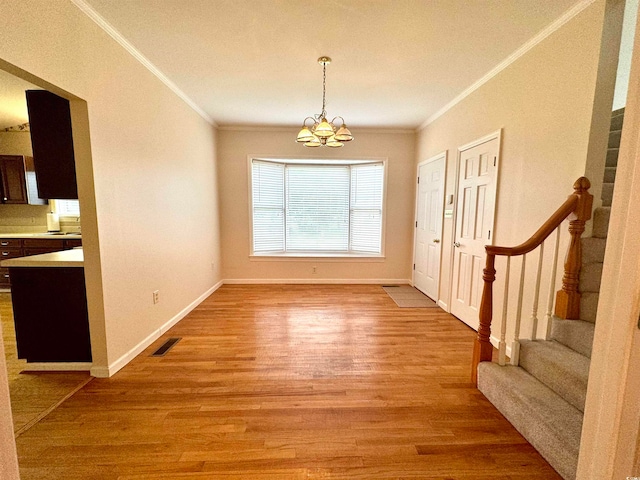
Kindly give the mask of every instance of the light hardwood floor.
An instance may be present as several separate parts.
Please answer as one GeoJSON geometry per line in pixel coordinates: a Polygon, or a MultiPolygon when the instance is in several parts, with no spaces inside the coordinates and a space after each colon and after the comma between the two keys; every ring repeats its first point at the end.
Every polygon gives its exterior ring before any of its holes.
{"type": "Polygon", "coordinates": [[[17,439],[22,480],[117,479],[121,480],[214,479],[288,480],[317,479],[385,479],[556,480],[560,478],[469,381],[473,332],[456,319],[437,308],[398,308],[379,286],[292,285],[286,286],[228,286],[222,287],[158,341],[111,379],[95,379],[17,439]],[[164,358],[148,356],[168,337],[183,338],[164,358]]]}
{"type": "Polygon", "coordinates": [[[34,423],[78,387],[90,380],[89,374],[84,372],[23,372],[27,362],[18,358],[10,293],[0,293],[0,318],[2,325],[2,339],[4,343],[13,416],[14,432],[19,436],[34,423]]]}

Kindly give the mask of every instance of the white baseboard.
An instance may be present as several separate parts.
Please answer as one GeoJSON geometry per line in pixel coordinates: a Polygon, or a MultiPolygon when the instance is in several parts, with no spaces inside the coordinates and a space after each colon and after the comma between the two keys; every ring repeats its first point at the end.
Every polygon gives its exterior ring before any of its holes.
{"type": "Polygon", "coordinates": [[[126,365],[168,330],[176,324],[214,292],[223,285],[224,281],[219,281],[183,309],[177,314],[164,324],[145,338],[130,350],[108,366],[95,366],[91,368],[91,375],[96,377],[107,378],[112,376],[126,365]]]}
{"type": "Polygon", "coordinates": [[[400,284],[404,285],[412,282],[407,279],[343,279],[345,278],[331,279],[319,278],[317,279],[309,278],[297,279],[225,279],[223,284],[379,284],[384,285],[391,284],[395,285],[400,284]]]}
{"type": "Polygon", "coordinates": [[[445,312],[450,313],[449,308],[448,310],[448,305],[443,301],[442,300],[438,300],[438,304],[445,312]]]}
{"type": "Polygon", "coordinates": [[[22,370],[23,371],[35,372],[40,371],[90,371],[92,368],[92,362],[33,362],[31,363],[27,363],[22,370]]]}

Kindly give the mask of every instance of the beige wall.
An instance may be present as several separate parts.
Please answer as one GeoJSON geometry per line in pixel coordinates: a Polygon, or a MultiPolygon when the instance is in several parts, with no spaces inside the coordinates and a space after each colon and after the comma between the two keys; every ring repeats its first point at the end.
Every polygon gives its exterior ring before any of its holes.
{"type": "Polygon", "coordinates": [[[223,275],[226,281],[310,281],[314,282],[347,281],[406,281],[411,279],[411,263],[413,235],[412,225],[414,208],[415,178],[414,152],[415,136],[413,132],[370,132],[354,129],[355,140],[338,150],[329,149],[311,150],[295,142],[296,128],[286,129],[224,129],[220,131],[218,152],[220,181],[223,264],[223,275]],[[386,258],[382,261],[347,259],[342,260],[328,259],[250,259],[250,223],[248,161],[248,155],[299,157],[354,158],[388,157],[387,171],[385,248],[386,258]],[[311,274],[312,266],[317,266],[317,274],[311,274]]]}
{"type": "Polygon", "coordinates": [[[79,193],[83,211],[83,239],[85,251],[94,362],[98,373],[105,374],[122,365],[138,345],[157,334],[159,329],[221,280],[215,153],[216,131],[69,1],[0,0],[4,21],[0,34],[0,57],[6,69],[17,72],[11,65],[23,70],[22,76],[39,86],[54,85],[57,93],[68,92],[87,102],[72,101],[79,193]],[[153,306],[151,293],[160,290],[160,302],[153,306]]]}
{"type": "MultiPolygon", "coordinates": [[[[494,244],[514,246],[527,239],[571,193],[573,182],[584,173],[598,65],[599,46],[603,21],[604,1],[599,0],[578,15],[442,116],[419,132],[416,161],[422,161],[446,149],[449,153],[446,193],[455,194],[457,153],[458,147],[502,128],[502,140],[494,244]]],[[[441,291],[441,300],[448,303],[450,291],[450,266],[453,220],[445,218],[441,291]]],[[[494,315],[499,315],[501,302],[498,294],[494,315]]],[[[529,277],[527,291],[534,291],[529,277]]],[[[512,275],[518,275],[518,261],[512,275]]]]}
{"type": "Polygon", "coordinates": [[[33,156],[30,136],[30,132],[0,132],[0,154],[5,155],[24,155],[33,156]]]}

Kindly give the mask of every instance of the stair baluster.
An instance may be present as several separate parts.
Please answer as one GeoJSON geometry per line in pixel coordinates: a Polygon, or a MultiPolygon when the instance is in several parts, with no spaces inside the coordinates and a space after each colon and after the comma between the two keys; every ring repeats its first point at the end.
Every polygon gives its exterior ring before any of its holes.
{"type": "Polygon", "coordinates": [[[526,254],[522,255],[522,260],[519,289],[518,294],[518,302],[516,314],[516,320],[514,333],[514,337],[512,343],[510,361],[511,364],[516,366],[519,364],[520,338],[520,333],[522,314],[522,305],[524,289],[524,281],[526,262],[526,254]]]}
{"type": "Polygon", "coordinates": [[[510,267],[510,263],[511,257],[507,257],[507,261],[505,281],[504,295],[503,302],[503,310],[500,334],[499,349],[499,364],[503,367],[506,363],[506,337],[507,317],[508,303],[509,285],[510,267]]]}
{"type": "Polygon", "coordinates": [[[542,242],[540,246],[536,279],[535,289],[533,302],[531,318],[530,318],[532,326],[531,331],[531,340],[536,340],[537,336],[538,322],[538,310],[539,300],[543,258],[544,256],[544,242],[542,242]]]}
{"type": "MultiPolygon", "coordinates": [[[[569,229],[571,241],[566,260],[562,288],[557,292],[555,313],[559,318],[579,319],[580,296],[578,289],[579,274],[581,265],[581,244],[580,237],[584,230],[584,223],[591,218],[592,195],[588,193],[590,182],[586,177],[580,177],[573,185],[574,191],[556,212],[525,242],[515,247],[486,246],[486,266],[483,272],[484,287],[480,307],[478,336],[474,345],[472,369],[472,379],[477,385],[477,367],[480,362],[491,361],[493,350],[490,340],[493,309],[493,284],[495,280],[495,256],[507,256],[502,318],[498,351],[500,365],[506,365],[506,338],[510,261],[512,256],[523,256],[542,245],[546,238],[557,229],[565,219],[571,216],[569,229]]],[[[523,257],[518,305],[516,332],[511,354],[514,365],[518,365],[518,353],[525,261],[523,257]]],[[[551,305],[553,297],[559,241],[559,231],[556,240],[551,286],[550,302],[547,313],[547,332],[551,323],[551,305]]],[[[536,283],[538,283],[541,269],[539,259],[538,277],[536,283]]],[[[539,293],[539,285],[535,294],[536,303],[539,293]]],[[[534,317],[537,316],[537,304],[534,308],[534,317]]]]}
{"type": "Polygon", "coordinates": [[[557,271],[559,247],[561,230],[558,228],[556,231],[556,237],[550,282],[547,307],[545,318],[546,326],[546,332],[545,339],[549,339],[551,335],[553,306],[554,302],[555,286],[557,271]]]}

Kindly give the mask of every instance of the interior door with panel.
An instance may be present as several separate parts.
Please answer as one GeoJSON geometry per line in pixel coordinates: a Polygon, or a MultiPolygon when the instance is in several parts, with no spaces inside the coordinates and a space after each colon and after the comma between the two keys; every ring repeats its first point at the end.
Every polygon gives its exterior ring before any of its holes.
{"type": "Polygon", "coordinates": [[[459,149],[455,235],[453,249],[453,263],[451,313],[471,327],[477,330],[479,323],[479,310],[483,284],[482,276],[485,263],[485,245],[491,244],[493,232],[497,186],[497,176],[500,137],[498,133],[472,143],[459,149]]]}
{"type": "Polygon", "coordinates": [[[416,212],[416,229],[414,253],[414,286],[435,301],[438,301],[439,289],[440,265],[441,261],[443,212],[446,160],[446,153],[442,153],[419,166],[418,175],[418,188],[416,212]]]}

